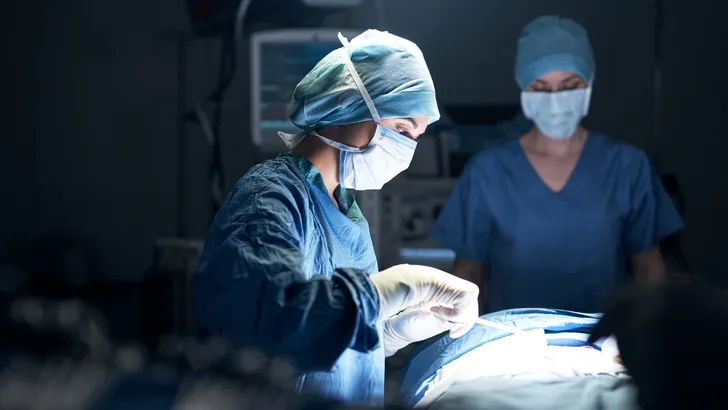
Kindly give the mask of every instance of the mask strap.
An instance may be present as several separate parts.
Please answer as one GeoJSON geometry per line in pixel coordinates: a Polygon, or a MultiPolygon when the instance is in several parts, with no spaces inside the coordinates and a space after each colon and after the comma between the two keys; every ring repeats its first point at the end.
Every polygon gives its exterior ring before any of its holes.
{"type": "Polygon", "coordinates": [[[315,131],[310,132],[310,134],[315,136],[320,139],[324,143],[341,151],[356,153],[366,152],[370,147],[361,148],[357,148],[351,147],[341,143],[327,138],[322,136],[315,131]]]}
{"type": "Polygon", "coordinates": [[[381,120],[371,98],[355,68],[350,58],[349,49],[349,41],[339,32],[338,37],[345,49],[346,55],[345,63],[348,69],[368,108],[373,119],[376,124],[381,124],[381,120]]]}

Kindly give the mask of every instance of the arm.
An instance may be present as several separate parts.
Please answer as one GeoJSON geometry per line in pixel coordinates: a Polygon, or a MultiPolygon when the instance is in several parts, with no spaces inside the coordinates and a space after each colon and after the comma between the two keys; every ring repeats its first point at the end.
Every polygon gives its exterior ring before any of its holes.
{"type": "MultiPolygon", "coordinates": [[[[481,286],[480,295],[480,301],[484,301],[487,297],[485,270],[485,264],[489,246],[489,239],[492,228],[492,219],[486,204],[487,181],[485,175],[489,174],[482,169],[481,158],[477,157],[469,163],[439,215],[432,232],[432,237],[444,246],[454,251],[457,256],[452,269],[452,274],[481,286]]],[[[481,302],[481,312],[484,305],[481,302]]]]}
{"type": "Polygon", "coordinates": [[[485,268],[485,264],[481,262],[476,262],[461,258],[459,257],[455,259],[451,274],[479,285],[480,291],[479,295],[480,315],[487,313],[485,308],[488,304],[487,296],[488,294],[487,290],[488,284],[485,268]]]}
{"type": "Polygon", "coordinates": [[[630,260],[635,283],[642,285],[658,284],[664,282],[667,278],[667,269],[658,246],[648,251],[635,254],[631,256],[630,260]]]}
{"type": "Polygon", "coordinates": [[[630,213],[626,221],[625,233],[626,239],[626,249],[629,256],[634,282],[638,284],[654,284],[659,283],[667,279],[667,269],[658,245],[662,239],[681,230],[683,226],[681,218],[674,205],[665,191],[658,176],[651,167],[645,155],[641,151],[638,159],[635,163],[636,167],[631,173],[634,177],[632,184],[632,201],[630,213]]]}
{"type": "MultiPolygon", "coordinates": [[[[461,258],[456,258],[452,270],[452,274],[468,281],[480,284],[485,285],[484,264],[481,262],[476,262],[461,258]]],[[[483,287],[481,285],[481,293],[483,287]]]]}
{"type": "Polygon", "coordinates": [[[243,188],[229,199],[227,205],[214,221],[194,283],[196,317],[199,326],[240,346],[255,346],[265,349],[269,354],[292,358],[301,371],[329,370],[344,350],[349,347],[365,353],[380,344],[375,323],[379,312],[379,299],[366,271],[341,269],[334,272],[316,272],[322,275],[309,280],[302,270],[305,254],[304,246],[309,230],[298,206],[308,202],[296,197],[305,194],[290,188],[293,184],[259,182],[266,187],[257,191],[243,188]]]}

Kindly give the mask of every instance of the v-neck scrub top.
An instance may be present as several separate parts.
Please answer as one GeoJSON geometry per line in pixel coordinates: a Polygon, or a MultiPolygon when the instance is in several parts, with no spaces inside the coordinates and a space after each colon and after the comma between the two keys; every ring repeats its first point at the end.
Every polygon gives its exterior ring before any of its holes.
{"type": "Polygon", "coordinates": [[[644,153],[635,147],[615,141],[601,134],[591,132],[585,143],[579,160],[568,181],[561,191],[555,193],[546,185],[528,159],[518,140],[514,140],[479,153],[468,164],[434,226],[432,234],[434,239],[455,252],[458,258],[482,263],[486,266],[488,312],[517,308],[549,308],[588,312],[599,312],[605,299],[629,278],[629,256],[653,249],[661,239],[682,229],[682,220],[644,153]]]}

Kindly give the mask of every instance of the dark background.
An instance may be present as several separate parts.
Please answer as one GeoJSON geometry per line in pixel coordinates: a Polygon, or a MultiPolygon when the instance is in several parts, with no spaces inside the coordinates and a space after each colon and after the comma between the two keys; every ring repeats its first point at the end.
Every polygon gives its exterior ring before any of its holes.
{"type": "MultiPolygon", "coordinates": [[[[95,280],[112,283],[138,284],[151,264],[154,239],[177,234],[177,47],[175,33],[188,30],[189,19],[183,0],[79,0],[57,1],[31,0],[10,5],[5,14],[4,111],[0,181],[0,259],[16,257],[14,245],[51,232],[65,232],[80,238],[92,252],[95,280]]],[[[442,104],[517,104],[519,96],[512,74],[516,42],[521,27],[537,15],[556,12],[575,19],[588,28],[598,63],[589,124],[610,136],[637,145],[648,153],[660,173],[675,173],[684,191],[688,208],[682,245],[694,273],[725,283],[728,266],[723,238],[728,229],[728,191],[724,123],[728,93],[726,51],[727,26],[715,0],[664,0],[664,28],[661,35],[663,73],[659,137],[654,136],[653,60],[655,27],[653,2],[645,0],[388,0],[384,2],[383,28],[418,43],[427,58],[442,104]]],[[[222,156],[228,189],[255,161],[249,134],[248,34],[242,41],[239,71],[224,107],[222,156]]],[[[186,221],[189,237],[204,238],[210,221],[208,174],[209,151],[200,129],[190,125],[188,136],[189,151],[186,161],[186,221]]],[[[215,88],[219,42],[213,39],[198,39],[188,44],[188,101],[191,108],[215,88]]],[[[339,28],[380,28],[371,0],[360,6],[326,16],[325,25],[339,28]]],[[[286,14],[285,7],[274,12],[286,14]]]]}

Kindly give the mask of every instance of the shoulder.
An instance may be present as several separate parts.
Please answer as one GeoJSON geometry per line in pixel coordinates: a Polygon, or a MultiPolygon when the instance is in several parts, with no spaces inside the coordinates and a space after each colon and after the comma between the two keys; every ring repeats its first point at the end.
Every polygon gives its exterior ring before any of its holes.
{"type": "Polygon", "coordinates": [[[590,132],[590,137],[606,160],[608,165],[613,165],[618,167],[618,169],[632,175],[650,171],[650,162],[648,157],[643,150],[631,144],[614,140],[601,133],[594,132],[590,132]]]}
{"type": "Polygon", "coordinates": [[[262,212],[279,212],[287,209],[294,210],[308,203],[304,200],[308,195],[308,188],[305,182],[305,178],[292,163],[284,159],[276,158],[257,165],[252,168],[236,182],[222,208],[221,212],[225,219],[230,219],[250,213],[260,214],[262,212]]]}

